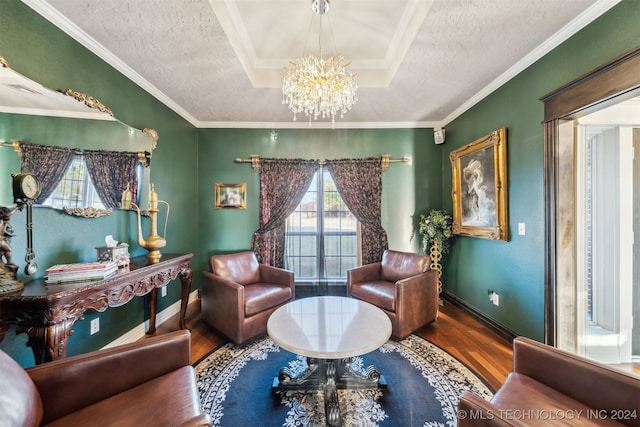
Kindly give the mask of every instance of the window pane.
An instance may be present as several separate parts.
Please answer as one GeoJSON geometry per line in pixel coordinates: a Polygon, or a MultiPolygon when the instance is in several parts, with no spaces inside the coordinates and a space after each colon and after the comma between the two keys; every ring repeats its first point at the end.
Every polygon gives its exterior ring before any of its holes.
{"type": "Polygon", "coordinates": [[[296,280],[346,280],[346,270],[356,266],[357,258],[357,241],[356,237],[357,221],[348,209],[341,198],[329,173],[316,174],[311,185],[300,204],[288,219],[286,233],[287,238],[286,255],[287,268],[293,270],[296,275],[296,280]],[[323,243],[320,247],[319,242],[323,243]]]}
{"type": "Polygon", "coordinates": [[[65,207],[70,208],[78,208],[93,207],[99,209],[105,209],[104,205],[97,194],[89,176],[84,159],[82,155],[76,155],[62,179],[52,194],[41,205],[61,209],[65,207]]]}
{"type": "Polygon", "coordinates": [[[325,235],[324,241],[326,246],[324,248],[325,252],[325,256],[340,256],[340,239],[341,239],[340,235],[325,235]]]}
{"type": "Polygon", "coordinates": [[[341,247],[342,256],[348,256],[357,257],[357,238],[355,234],[351,235],[342,236],[340,243],[341,247]]]}
{"type": "Polygon", "coordinates": [[[310,278],[314,279],[318,277],[317,268],[316,257],[300,257],[300,278],[310,278]]]}
{"type": "Polygon", "coordinates": [[[286,225],[287,229],[291,231],[292,232],[300,232],[300,211],[296,211],[290,215],[287,219],[286,225]]]}
{"type": "Polygon", "coordinates": [[[340,257],[329,256],[325,256],[325,273],[328,278],[337,278],[341,277],[340,261],[340,257]]]}
{"type": "Polygon", "coordinates": [[[313,256],[313,257],[317,256],[317,247],[316,243],[317,235],[304,235],[299,237],[301,242],[299,250],[301,256],[313,256]]]}

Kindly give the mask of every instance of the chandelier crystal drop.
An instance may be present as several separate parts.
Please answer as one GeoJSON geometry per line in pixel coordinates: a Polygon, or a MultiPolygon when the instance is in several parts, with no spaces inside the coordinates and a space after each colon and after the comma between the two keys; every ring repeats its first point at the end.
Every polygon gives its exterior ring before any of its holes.
{"type": "Polygon", "coordinates": [[[308,57],[298,58],[291,63],[291,67],[285,68],[283,84],[283,104],[287,104],[289,109],[294,113],[294,122],[297,118],[297,114],[304,112],[307,117],[316,119],[330,117],[335,126],[335,116],[340,112],[340,118],[344,118],[344,114],[357,102],[357,87],[356,75],[347,70],[343,63],[344,59],[341,55],[331,57],[327,60],[310,55],[308,57]]]}

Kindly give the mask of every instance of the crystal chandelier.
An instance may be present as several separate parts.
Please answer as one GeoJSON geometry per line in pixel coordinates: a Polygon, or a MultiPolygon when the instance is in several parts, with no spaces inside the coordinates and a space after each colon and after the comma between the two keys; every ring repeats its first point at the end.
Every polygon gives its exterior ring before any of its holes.
{"type": "MultiPolygon", "coordinates": [[[[291,62],[291,67],[285,68],[283,83],[283,101],[294,114],[294,122],[297,118],[297,114],[303,112],[309,117],[309,125],[312,117],[317,120],[320,116],[324,118],[331,117],[333,126],[335,126],[335,116],[340,112],[340,118],[344,118],[344,114],[357,102],[357,87],[356,76],[345,68],[350,64],[343,64],[344,59],[342,55],[333,56],[326,60],[322,56],[322,49],[320,46],[320,58],[310,55],[306,57],[298,58],[291,62]]],[[[329,10],[329,0],[312,0],[312,9],[316,14],[323,15],[329,10]]]]}

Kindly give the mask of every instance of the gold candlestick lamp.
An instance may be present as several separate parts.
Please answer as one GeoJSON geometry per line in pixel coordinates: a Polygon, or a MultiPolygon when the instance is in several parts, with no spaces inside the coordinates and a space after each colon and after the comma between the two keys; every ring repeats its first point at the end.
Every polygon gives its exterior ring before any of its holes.
{"type": "Polygon", "coordinates": [[[169,203],[163,200],[159,200],[154,184],[151,184],[149,196],[149,207],[148,212],[151,222],[151,230],[150,234],[147,238],[143,238],[142,234],[141,217],[141,209],[132,200],[132,193],[128,186],[123,192],[122,197],[122,208],[129,211],[132,207],[136,210],[138,218],[138,244],[148,251],[147,257],[152,264],[158,263],[161,257],[160,249],[166,246],[166,239],[157,233],[157,217],[159,212],[158,205],[160,203],[167,205],[164,230],[164,237],[166,233],[170,207],[169,203]]]}

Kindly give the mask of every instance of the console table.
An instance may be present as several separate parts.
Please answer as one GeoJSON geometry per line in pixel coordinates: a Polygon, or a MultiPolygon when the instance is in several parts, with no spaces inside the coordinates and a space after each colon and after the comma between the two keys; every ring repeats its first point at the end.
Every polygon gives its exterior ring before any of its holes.
{"type": "Polygon", "coordinates": [[[0,343],[3,339],[11,323],[17,325],[16,333],[28,333],[28,344],[33,350],[36,365],[65,357],[67,341],[73,332],[72,328],[76,320],[82,319],[84,312],[90,309],[102,312],[111,307],[119,307],[131,301],[134,297],[150,294],[148,299],[149,327],[146,333],[151,335],[156,331],[157,290],[180,276],[182,288],[181,293],[180,328],[186,329],[185,317],[192,279],[190,263],[193,254],[163,254],[160,262],[151,265],[146,256],[131,258],[129,267],[104,280],[81,283],[57,284],[46,285],[45,279],[38,279],[26,284],[23,290],[0,295],[0,343]]]}

